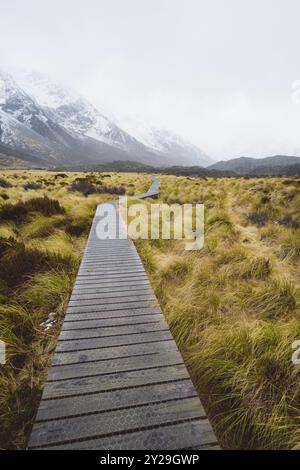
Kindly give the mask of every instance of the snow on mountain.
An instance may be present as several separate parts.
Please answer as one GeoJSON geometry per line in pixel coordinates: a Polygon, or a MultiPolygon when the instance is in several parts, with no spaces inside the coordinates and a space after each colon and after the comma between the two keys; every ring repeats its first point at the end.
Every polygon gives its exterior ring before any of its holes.
{"type": "Polygon", "coordinates": [[[40,104],[38,105],[48,108],[52,108],[56,109],[61,106],[70,104],[80,98],[76,93],[62,85],[57,83],[54,83],[48,76],[37,71],[18,71],[16,77],[17,81],[24,90],[40,104]]]}
{"type": "Polygon", "coordinates": [[[64,164],[73,166],[94,164],[119,160],[131,160],[154,166],[185,165],[206,165],[211,163],[207,156],[195,146],[185,141],[171,131],[147,125],[139,121],[134,125],[130,125],[130,121],[121,126],[105,113],[97,109],[88,101],[75,92],[43,75],[38,72],[22,73],[17,73],[17,81],[10,75],[0,71],[0,143],[29,152],[35,155],[40,151],[42,158],[48,155],[51,160],[55,159],[58,164],[64,164]]]}
{"type": "Polygon", "coordinates": [[[2,143],[6,145],[10,145],[14,143],[14,132],[16,128],[16,124],[11,118],[10,120],[7,114],[0,110],[0,139],[2,143]]]}
{"type": "Polygon", "coordinates": [[[144,162],[150,161],[154,164],[158,164],[157,157],[141,144],[121,130],[102,115],[84,99],[48,83],[44,89],[37,87],[38,92],[34,93],[33,87],[26,89],[18,84],[10,74],[0,72],[0,144],[6,146],[8,152],[16,152],[20,157],[20,151],[26,161],[30,157],[32,161],[48,166],[58,165],[56,166],[78,167],[95,165],[116,160],[138,160],[144,162]],[[44,104],[46,99],[47,107],[40,104],[36,97],[44,104]],[[126,145],[126,151],[121,148],[126,145]]]}
{"type": "Polygon", "coordinates": [[[1,72],[0,75],[0,108],[5,112],[11,115],[16,119],[26,125],[34,128],[35,120],[40,120],[42,124],[46,124],[48,120],[46,116],[36,104],[17,84],[9,74],[1,72]]]}
{"type": "Polygon", "coordinates": [[[7,145],[13,150],[24,152],[24,157],[30,155],[42,160],[47,164],[53,165],[53,161],[59,164],[79,161],[76,152],[76,143],[72,135],[49,117],[44,110],[33,97],[29,96],[16,82],[11,75],[0,71],[0,143],[7,145]]]}
{"type": "Polygon", "coordinates": [[[60,84],[53,81],[48,77],[38,72],[26,73],[21,79],[22,86],[27,93],[34,97],[40,105],[46,108],[48,115],[62,126],[70,131],[89,137],[128,152],[142,151],[142,144],[121,129],[105,115],[85,99],[75,92],[60,84]]]}
{"type": "MultiPolygon", "coordinates": [[[[213,162],[208,156],[194,145],[188,142],[169,130],[152,126],[139,119],[127,119],[119,125],[108,116],[106,111],[96,109],[92,104],[73,91],[64,86],[53,81],[46,76],[37,72],[25,74],[22,81],[23,88],[37,100],[40,104],[48,109],[48,114],[62,126],[69,130],[89,137],[138,156],[143,154],[147,150],[156,161],[145,161],[145,156],[142,160],[149,164],[172,165],[208,165],[213,162]],[[156,154],[159,158],[155,159],[156,154]]],[[[147,155],[151,160],[151,155],[147,155]]]]}
{"type": "Polygon", "coordinates": [[[165,157],[166,164],[177,165],[194,165],[205,166],[212,164],[212,160],[201,150],[196,146],[186,141],[175,133],[168,129],[162,127],[160,128],[145,122],[140,118],[127,117],[121,121],[121,126],[138,140],[155,152],[165,157]]]}
{"type": "Polygon", "coordinates": [[[68,145],[69,135],[66,131],[58,126],[56,122],[51,119],[33,97],[29,96],[16,82],[11,75],[1,72],[0,73],[0,88],[1,92],[0,97],[0,110],[15,119],[28,128],[37,133],[40,137],[44,138],[46,143],[50,145],[54,143],[55,145],[62,146],[68,145]]]}
{"type": "Polygon", "coordinates": [[[57,156],[51,147],[41,136],[29,127],[19,121],[14,117],[5,112],[0,109],[0,142],[1,146],[16,152],[18,153],[24,154],[25,160],[29,159],[37,163],[41,163],[47,166],[53,166],[56,162],[57,156]]]}

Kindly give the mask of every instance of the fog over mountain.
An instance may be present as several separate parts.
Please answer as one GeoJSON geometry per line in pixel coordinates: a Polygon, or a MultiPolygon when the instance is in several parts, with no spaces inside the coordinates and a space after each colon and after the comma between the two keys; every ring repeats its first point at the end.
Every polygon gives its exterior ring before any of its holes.
{"type": "Polygon", "coordinates": [[[154,166],[164,166],[180,164],[189,165],[204,165],[212,163],[208,156],[194,145],[187,142],[171,131],[165,129],[145,127],[146,133],[141,137],[137,131],[139,123],[132,129],[132,134],[124,130],[115,122],[83,97],[39,72],[25,73],[18,73],[16,79],[6,72],[0,72],[0,142],[12,151],[17,151],[19,156],[22,152],[26,160],[31,155],[44,166],[65,165],[70,167],[87,166],[118,160],[131,160],[154,166]]]}
{"type": "Polygon", "coordinates": [[[244,156],[259,158],[268,155],[300,155],[300,106],[299,93],[300,67],[299,63],[300,35],[299,24],[300,0],[255,0],[244,2],[237,0],[189,0],[186,5],[182,0],[122,1],[87,0],[83,2],[68,0],[41,2],[34,0],[11,0],[1,4],[0,53],[1,64],[5,69],[22,68],[36,69],[61,80],[74,89],[113,123],[137,139],[123,124],[127,115],[139,115],[159,129],[168,128],[202,150],[216,161],[244,156]],[[111,113],[118,119],[111,119],[111,113]]]}

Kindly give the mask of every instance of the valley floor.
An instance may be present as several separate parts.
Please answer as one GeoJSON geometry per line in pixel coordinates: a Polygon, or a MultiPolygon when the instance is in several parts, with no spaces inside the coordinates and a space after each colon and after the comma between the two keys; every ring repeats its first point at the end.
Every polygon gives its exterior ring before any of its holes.
{"type": "MultiPolygon", "coordinates": [[[[205,203],[205,246],[200,252],[185,252],[183,241],[140,240],[136,243],[171,329],[223,448],[278,449],[300,448],[300,366],[292,363],[292,343],[300,337],[300,293],[299,289],[300,229],[300,179],[249,179],[243,178],[201,179],[161,175],[161,201],[168,203],[205,203]]],[[[0,448],[25,448],[47,370],[55,345],[96,205],[112,198],[112,194],[138,194],[148,189],[150,176],[141,174],[96,173],[90,174],[25,171],[2,171],[0,178],[0,337],[7,345],[7,364],[0,369],[0,448]]]]}

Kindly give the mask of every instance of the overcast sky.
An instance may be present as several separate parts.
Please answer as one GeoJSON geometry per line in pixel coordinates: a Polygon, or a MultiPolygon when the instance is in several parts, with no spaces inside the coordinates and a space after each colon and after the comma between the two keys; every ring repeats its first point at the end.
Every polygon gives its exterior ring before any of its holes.
{"type": "Polygon", "coordinates": [[[108,109],[122,120],[128,114],[139,115],[157,124],[167,126],[190,140],[216,159],[240,156],[263,156],[281,153],[300,155],[300,105],[293,104],[291,97],[293,81],[300,80],[300,0],[54,0],[0,0],[0,65],[7,67],[24,67],[45,72],[69,84],[99,106],[108,109]]]}

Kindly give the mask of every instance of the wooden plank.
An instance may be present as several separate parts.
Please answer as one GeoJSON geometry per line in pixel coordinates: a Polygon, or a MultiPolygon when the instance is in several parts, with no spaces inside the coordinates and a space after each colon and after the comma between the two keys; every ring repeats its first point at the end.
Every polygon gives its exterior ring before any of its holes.
{"type": "Polygon", "coordinates": [[[120,240],[118,240],[111,242],[108,240],[103,241],[96,239],[93,241],[89,240],[87,244],[85,249],[84,256],[85,256],[94,249],[100,254],[106,256],[110,253],[128,253],[132,254],[136,253],[135,250],[135,246],[128,241],[130,240],[125,240],[123,245],[120,240]]]}
{"type": "Polygon", "coordinates": [[[74,285],[74,290],[96,287],[108,287],[115,288],[119,286],[123,286],[128,285],[128,286],[145,284],[148,285],[148,280],[145,274],[140,276],[135,276],[123,278],[115,279],[117,278],[110,279],[106,277],[100,279],[97,277],[94,279],[89,278],[89,279],[78,281],[77,279],[74,285]]]}
{"type": "Polygon", "coordinates": [[[88,275],[84,275],[78,276],[76,281],[76,285],[84,283],[88,283],[91,281],[100,281],[104,280],[107,281],[111,281],[135,279],[147,279],[147,278],[146,274],[142,271],[138,272],[126,273],[112,273],[100,276],[98,273],[88,275]]]}
{"type": "Polygon", "coordinates": [[[135,335],[141,333],[160,331],[168,330],[168,327],[166,323],[162,321],[156,321],[156,322],[135,324],[119,325],[115,326],[105,327],[86,329],[77,329],[73,330],[63,329],[62,330],[58,340],[70,340],[84,338],[88,339],[93,338],[107,337],[125,335],[135,335]]]}
{"type": "Polygon", "coordinates": [[[189,379],[184,379],[166,383],[162,383],[121,390],[115,390],[74,397],[72,399],[66,398],[42,400],[37,414],[36,421],[44,421],[67,417],[76,416],[130,407],[169,400],[196,396],[194,387],[189,379]]]}
{"type": "Polygon", "coordinates": [[[114,358],[114,360],[104,360],[78,363],[74,368],[74,364],[54,366],[50,369],[48,376],[48,382],[66,381],[68,379],[83,378],[116,373],[135,370],[136,371],[149,369],[166,366],[182,364],[183,362],[181,355],[175,348],[169,349],[167,355],[165,352],[145,355],[137,355],[129,357],[119,358],[114,358]]]}
{"type": "Polygon", "coordinates": [[[110,260],[110,262],[103,263],[100,261],[96,261],[85,263],[86,262],[81,263],[80,269],[87,271],[95,269],[97,269],[115,271],[116,269],[120,269],[131,268],[135,267],[144,269],[141,260],[132,260],[128,259],[123,261],[117,260],[116,261],[110,260]]]}
{"type": "Polygon", "coordinates": [[[99,268],[96,270],[79,270],[77,277],[79,278],[93,276],[104,276],[109,275],[109,277],[123,275],[144,273],[144,269],[142,267],[140,268],[134,268],[136,267],[131,268],[127,267],[129,268],[111,269],[103,269],[99,268]]]}
{"type": "Polygon", "coordinates": [[[82,321],[101,318],[117,318],[137,316],[144,315],[148,315],[161,313],[160,308],[147,307],[149,308],[135,309],[110,311],[106,312],[102,312],[80,313],[73,313],[75,314],[70,313],[65,316],[64,322],[73,321],[82,321]]]}
{"type": "MultiPolygon", "coordinates": [[[[163,330],[162,329],[155,331],[151,331],[126,335],[118,335],[102,337],[75,339],[64,341],[60,341],[57,343],[56,352],[81,351],[85,351],[93,349],[97,349],[116,346],[124,346],[133,344],[150,343],[172,339],[172,337],[168,329],[163,330]]],[[[76,332],[72,332],[73,337],[76,332]]]]}
{"type": "Polygon", "coordinates": [[[159,307],[156,298],[151,294],[148,295],[140,296],[125,297],[127,298],[119,297],[116,299],[111,298],[103,299],[78,299],[78,301],[73,301],[68,308],[68,312],[73,313],[72,311],[76,308],[78,312],[81,312],[81,308],[84,309],[88,308],[93,311],[95,310],[101,312],[109,311],[114,310],[133,309],[138,308],[143,304],[148,307],[159,307]],[[103,302],[106,300],[108,302],[103,302]]]}
{"type": "Polygon", "coordinates": [[[116,326],[131,325],[161,322],[162,320],[162,314],[154,314],[154,315],[126,317],[111,319],[112,318],[104,319],[100,318],[100,319],[89,320],[79,321],[74,321],[64,322],[63,331],[72,330],[79,330],[99,328],[115,327],[116,326]]]}
{"type": "Polygon", "coordinates": [[[149,285],[147,279],[139,281],[130,281],[106,283],[104,282],[98,281],[94,284],[87,284],[74,286],[73,290],[72,295],[79,295],[85,292],[90,293],[94,293],[96,294],[100,292],[103,293],[119,292],[126,291],[124,292],[130,291],[150,289],[152,291],[154,290],[149,285]]]}
{"type": "Polygon", "coordinates": [[[62,353],[56,352],[52,361],[52,365],[58,365],[73,364],[96,361],[99,360],[111,360],[115,358],[130,357],[137,355],[142,355],[158,353],[168,353],[168,351],[178,350],[175,342],[170,339],[167,341],[163,341],[141,344],[135,344],[124,346],[117,346],[83,351],[65,352],[62,353]]]}
{"type": "Polygon", "coordinates": [[[200,406],[198,398],[185,398],[177,402],[177,400],[143,406],[122,410],[115,410],[111,412],[106,412],[80,417],[37,423],[31,437],[31,446],[53,444],[57,444],[79,439],[104,436],[127,431],[137,431],[147,427],[171,424],[182,421],[200,418],[205,418],[204,409],[200,406]]]}
{"type": "Polygon", "coordinates": [[[82,263],[93,263],[97,262],[102,263],[108,263],[111,261],[118,262],[118,260],[122,261],[133,260],[131,261],[136,260],[140,261],[140,257],[139,257],[137,252],[135,251],[131,250],[128,252],[124,253],[116,252],[115,254],[111,253],[102,254],[98,254],[97,251],[89,256],[85,255],[84,255],[82,259],[82,263]]]}
{"type": "Polygon", "coordinates": [[[141,281],[145,281],[149,282],[146,273],[142,272],[138,272],[140,273],[133,273],[117,275],[115,274],[102,276],[94,275],[90,275],[87,279],[86,277],[76,278],[76,282],[75,284],[76,286],[84,284],[94,283],[98,283],[119,282],[131,282],[135,280],[141,281]]]}
{"type": "Polygon", "coordinates": [[[43,395],[43,399],[52,398],[69,397],[96,392],[135,387],[140,385],[153,384],[161,382],[172,382],[175,378],[189,378],[185,365],[181,364],[149,369],[145,369],[134,371],[121,372],[116,374],[98,375],[100,376],[71,379],[63,381],[46,383],[43,395]]]}
{"type": "Polygon", "coordinates": [[[108,295],[99,294],[97,297],[93,298],[71,298],[69,302],[69,306],[94,305],[99,305],[103,304],[107,305],[112,304],[128,302],[150,300],[148,299],[155,301],[157,304],[157,300],[152,291],[148,291],[146,292],[140,292],[136,293],[128,291],[127,294],[121,293],[120,295],[114,296],[112,292],[108,295]]]}
{"type": "Polygon", "coordinates": [[[98,438],[51,446],[42,448],[57,450],[63,449],[68,450],[91,450],[95,449],[100,450],[122,450],[126,449],[145,450],[153,451],[153,449],[158,450],[184,450],[188,449],[201,450],[217,450],[219,446],[215,443],[216,439],[212,432],[210,422],[206,419],[198,419],[185,423],[181,423],[134,432],[115,435],[108,437],[98,438]]]}
{"type": "Polygon", "coordinates": [[[123,257],[115,256],[114,258],[112,254],[107,260],[103,260],[103,258],[99,259],[94,259],[86,260],[84,258],[80,266],[83,267],[87,268],[91,267],[92,268],[96,266],[107,267],[115,267],[122,266],[135,265],[135,264],[140,266],[142,264],[140,260],[139,261],[136,257],[130,256],[123,257]]]}
{"type": "Polygon", "coordinates": [[[67,308],[67,313],[74,313],[102,311],[117,310],[131,309],[135,309],[147,307],[155,307],[158,305],[156,301],[150,299],[143,301],[123,302],[111,304],[96,306],[98,305],[82,306],[71,306],[67,308]]]}
{"type": "Polygon", "coordinates": [[[141,260],[137,253],[131,252],[127,253],[122,255],[122,254],[117,252],[114,254],[110,253],[105,256],[103,255],[98,255],[95,253],[89,258],[85,256],[83,257],[81,265],[98,264],[102,266],[106,265],[107,266],[114,265],[120,263],[120,265],[131,263],[141,263],[141,260]]]}
{"type": "Polygon", "coordinates": [[[153,294],[153,289],[146,284],[139,287],[135,287],[131,289],[128,289],[128,286],[122,287],[118,287],[117,291],[115,292],[110,289],[101,288],[95,289],[93,288],[89,290],[85,289],[78,292],[73,290],[70,300],[82,299],[105,298],[110,298],[112,297],[117,298],[127,296],[129,292],[134,295],[139,294],[149,293],[153,294]]]}

